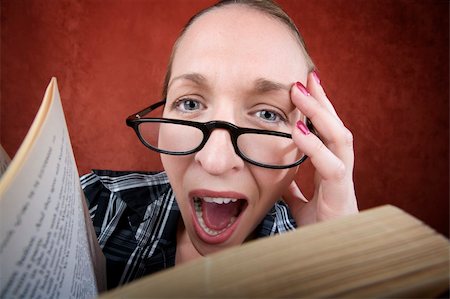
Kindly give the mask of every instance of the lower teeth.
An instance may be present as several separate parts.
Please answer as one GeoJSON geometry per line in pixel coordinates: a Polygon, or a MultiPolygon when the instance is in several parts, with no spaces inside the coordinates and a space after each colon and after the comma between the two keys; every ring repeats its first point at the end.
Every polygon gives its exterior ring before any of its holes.
{"type": "Polygon", "coordinates": [[[201,207],[201,199],[194,199],[194,205],[197,218],[200,225],[203,230],[207,233],[212,236],[215,236],[220,234],[227,230],[236,220],[236,217],[232,217],[229,224],[223,229],[219,230],[215,230],[208,227],[206,225],[203,218],[203,215],[201,207]]]}

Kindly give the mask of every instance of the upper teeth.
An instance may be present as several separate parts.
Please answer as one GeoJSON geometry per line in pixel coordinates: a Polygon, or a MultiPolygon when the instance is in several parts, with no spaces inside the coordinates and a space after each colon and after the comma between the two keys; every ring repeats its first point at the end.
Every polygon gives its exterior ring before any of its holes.
{"type": "Polygon", "coordinates": [[[213,202],[217,204],[227,204],[231,202],[235,202],[238,200],[235,198],[219,198],[207,197],[203,197],[203,200],[209,203],[211,203],[213,202]]]}

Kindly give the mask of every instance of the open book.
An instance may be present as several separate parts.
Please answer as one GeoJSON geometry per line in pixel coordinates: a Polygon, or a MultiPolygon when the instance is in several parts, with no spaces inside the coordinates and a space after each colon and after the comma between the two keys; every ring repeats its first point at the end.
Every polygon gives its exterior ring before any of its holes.
{"type": "MultiPolygon", "coordinates": [[[[257,297],[387,297],[406,296],[410,297],[437,296],[449,288],[449,241],[413,217],[391,205],[362,212],[356,215],[305,227],[286,234],[258,240],[158,273],[101,295],[105,298],[154,297],[257,297]]],[[[95,298],[104,288],[104,260],[94,234],[79,181],[56,81],[53,77],[48,87],[41,106],[29,132],[15,157],[10,163],[4,152],[0,151],[0,169],[6,170],[0,178],[0,298],[95,298]]]]}
{"type": "Polygon", "coordinates": [[[2,167],[5,171],[1,177],[0,186],[0,209],[1,213],[0,226],[0,298],[91,298],[97,296],[99,288],[103,289],[105,280],[101,278],[103,263],[101,251],[95,239],[81,188],[58,90],[56,79],[52,78],[36,117],[26,137],[14,158],[7,168],[8,159],[4,151],[0,152],[2,167]],[[95,273],[99,274],[97,283],[95,273]]]}
{"type": "Polygon", "coordinates": [[[232,248],[211,256],[155,274],[103,295],[102,299],[119,298],[314,298],[432,298],[443,294],[449,288],[449,242],[418,220],[393,206],[384,206],[362,212],[358,214],[305,227],[285,234],[250,242],[242,246],[232,248]]]}

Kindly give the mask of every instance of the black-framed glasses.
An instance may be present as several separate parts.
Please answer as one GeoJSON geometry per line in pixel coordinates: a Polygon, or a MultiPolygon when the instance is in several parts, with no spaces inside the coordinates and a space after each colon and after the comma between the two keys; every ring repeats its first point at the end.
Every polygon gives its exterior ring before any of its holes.
{"type": "Polygon", "coordinates": [[[177,119],[150,117],[143,117],[158,108],[164,105],[167,101],[163,100],[154,104],[143,110],[131,115],[126,119],[126,123],[129,127],[133,128],[141,142],[150,149],[162,154],[175,155],[187,155],[192,154],[201,150],[207,142],[214,129],[224,129],[228,131],[236,154],[244,160],[254,165],[266,168],[275,169],[284,169],[298,166],[308,157],[299,150],[292,139],[291,134],[274,131],[250,128],[239,127],[231,123],[223,121],[210,121],[206,123],[177,119]]]}

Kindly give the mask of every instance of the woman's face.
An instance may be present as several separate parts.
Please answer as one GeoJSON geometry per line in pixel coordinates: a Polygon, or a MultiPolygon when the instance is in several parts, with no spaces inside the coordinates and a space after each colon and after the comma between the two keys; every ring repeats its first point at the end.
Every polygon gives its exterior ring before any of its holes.
{"type": "MultiPolygon", "coordinates": [[[[261,12],[239,5],[232,5],[211,11],[195,21],[182,37],[173,60],[172,73],[168,88],[167,102],[163,117],[184,119],[202,122],[217,120],[227,121],[242,127],[253,127],[290,133],[301,116],[290,101],[289,90],[295,81],[306,83],[307,67],[299,45],[286,25],[261,12]]],[[[215,129],[206,144],[198,153],[185,156],[162,155],[162,161],[176,196],[187,232],[195,248],[203,255],[244,242],[292,181],[297,168],[278,170],[266,169],[246,163],[235,153],[228,131],[221,129],[215,129]]],[[[176,143],[180,141],[165,135],[160,137],[160,143],[176,143]]],[[[280,153],[266,153],[274,156],[280,153]]]]}

